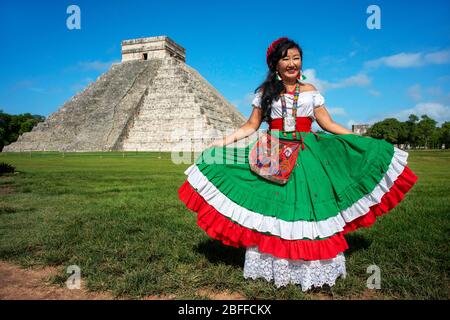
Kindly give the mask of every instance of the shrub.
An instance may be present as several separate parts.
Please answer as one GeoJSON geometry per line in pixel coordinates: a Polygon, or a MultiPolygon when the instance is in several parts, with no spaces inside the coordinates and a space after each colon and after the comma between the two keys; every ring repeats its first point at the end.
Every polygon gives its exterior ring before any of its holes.
{"type": "Polygon", "coordinates": [[[9,173],[13,173],[15,171],[15,167],[5,162],[0,162],[0,174],[9,173]]]}

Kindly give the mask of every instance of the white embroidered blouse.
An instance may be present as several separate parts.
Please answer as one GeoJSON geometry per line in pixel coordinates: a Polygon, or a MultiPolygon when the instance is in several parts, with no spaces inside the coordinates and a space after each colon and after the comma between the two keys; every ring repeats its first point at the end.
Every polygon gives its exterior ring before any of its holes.
{"type": "MultiPolygon", "coordinates": [[[[297,105],[297,117],[309,117],[315,120],[314,112],[314,108],[324,105],[325,100],[318,90],[311,91],[300,92],[297,105]]],[[[273,100],[271,108],[271,118],[274,119],[278,118],[282,118],[282,110],[281,99],[273,100]]],[[[294,94],[290,93],[286,93],[284,94],[286,101],[286,106],[288,114],[291,114],[292,110],[294,94]]],[[[251,104],[255,107],[261,108],[261,92],[257,92],[254,97],[251,104]]]]}

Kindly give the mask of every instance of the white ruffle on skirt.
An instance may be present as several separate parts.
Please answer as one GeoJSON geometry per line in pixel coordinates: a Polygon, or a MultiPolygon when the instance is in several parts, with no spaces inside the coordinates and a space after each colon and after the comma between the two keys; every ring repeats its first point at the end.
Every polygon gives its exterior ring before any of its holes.
{"type": "Polygon", "coordinates": [[[273,280],[276,287],[287,286],[289,283],[301,285],[302,291],[306,291],[313,287],[321,287],[325,284],[333,286],[336,280],[339,276],[346,277],[345,258],[343,253],[339,253],[335,258],[324,260],[314,260],[310,261],[300,260],[294,260],[277,258],[269,254],[262,253],[255,247],[248,247],[245,254],[244,273],[244,279],[253,278],[251,279],[263,278],[268,281],[273,280]]]}

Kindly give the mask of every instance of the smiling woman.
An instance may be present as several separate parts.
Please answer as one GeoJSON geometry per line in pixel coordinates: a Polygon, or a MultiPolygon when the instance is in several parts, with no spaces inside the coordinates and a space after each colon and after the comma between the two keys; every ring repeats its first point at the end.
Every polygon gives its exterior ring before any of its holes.
{"type": "Polygon", "coordinates": [[[255,91],[252,114],[246,124],[234,133],[221,141],[217,141],[200,155],[196,162],[185,171],[188,178],[178,191],[180,199],[192,210],[198,213],[198,225],[210,236],[227,245],[247,248],[244,265],[244,278],[273,280],[277,287],[284,286],[290,283],[299,284],[303,291],[326,284],[333,286],[338,277],[345,277],[346,271],[344,252],[348,246],[343,234],[373,224],[378,217],[395,207],[418,179],[407,165],[408,154],[385,141],[356,135],[333,121],[326,109],[325,99],[313,85],[301,81],[302,50],[298,44],[287,38],[280,38],[273,42],[267,50],[268,73],[266,79],[255,91]],[[227,144],[241,139],[257,130],[265,119],[269,124],[269,129],[261,139],[244,148],[224,148],[227,144]],[[325,130],[333,134],[317,134],[311,131],[311,125],[314,120],[325,130]],[[257,159],[253,159],[250,150],[259,152],[257,159]],[[274,147],[267,143],[262,141],[280,141],[274,147]],[[288,148],[281,148],[282,144],[293,146],[288,148]],[[263,170],[268,163],[268,171],[263,170]],[[256,166],[262,170],[253,170],[256,166]]]}

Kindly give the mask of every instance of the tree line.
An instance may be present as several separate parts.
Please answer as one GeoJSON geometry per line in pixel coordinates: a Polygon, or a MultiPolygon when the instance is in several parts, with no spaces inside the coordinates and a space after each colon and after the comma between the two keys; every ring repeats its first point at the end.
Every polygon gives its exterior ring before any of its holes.
{"type": "Polygon", "coordinates": [[[2,150],[4,146],[16,141],[21,134],[31,131],[36,124],[45,120],[45,117],[40,115],[34,115],[27,113],[16,115],[12,115],[5,113],[0,108],[0,150],[2,150]]]}
{"type": "Polygon", "coordinates": [[[450,146],[450,121],[444,122],[441,127],[437,127],[437,121],[426,115],[422,115],[420,118],[412,113],[407,120],[402,122],[394,118],[389,118],[375,123],[370,127],[365,135],[379,139],[383,139],[393,144],[402,145],[409,145],[410,148],[441,149],[443,148],[448,149],[450,146]]]}

